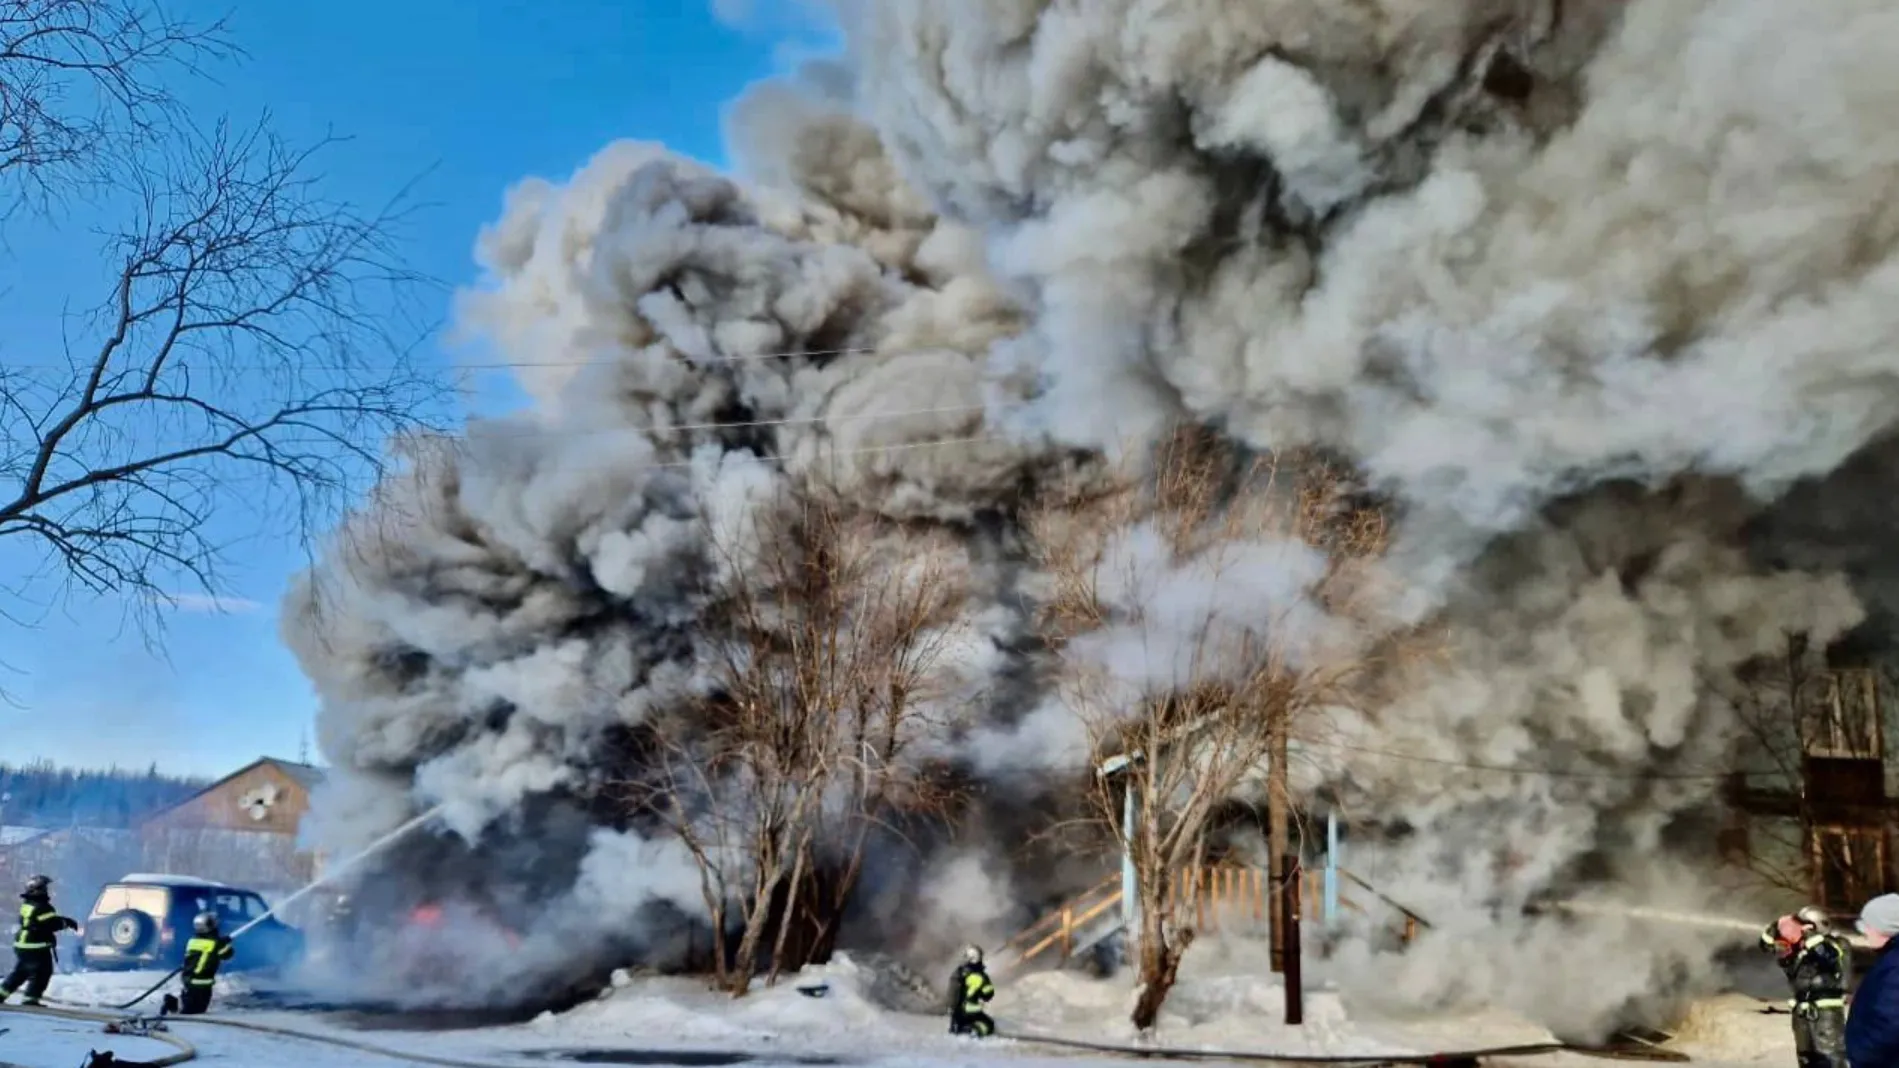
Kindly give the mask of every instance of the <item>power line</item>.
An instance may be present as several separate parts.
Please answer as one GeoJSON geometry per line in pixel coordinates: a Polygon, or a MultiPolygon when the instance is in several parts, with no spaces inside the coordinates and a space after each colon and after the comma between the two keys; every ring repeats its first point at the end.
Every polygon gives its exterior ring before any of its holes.
{"type": "Polygon", "coordinates": [[[837,416],[822,416],[688,424],[672,426],[608,426],[581,428],[556,428],[515,427],[504,431],[485,429],[481,433],[484,438],[533,438],[578,436],[590,434],[622,433],[630,431],[651,434],[659,434],[787,426],[821,425],[882,420],[911,416],[945,414],[966,414],[987,411],[985,405],[963,405],[957,406],[905,409],[837,416]]]}
{"type": "MultiPolygon", "coordinates": [[[[995,435],[982,435],[962,438],[936,439],[914,442],[875,445],[844,450],[824,450],[819,459],[873,453],[901,451],[942,446],[1008,440],[995,435]]],[[[742,452],[726,453],[720,462],[784,462],[797,458],[782,454],[758,454],[742,452]]],[[[699,462],[690,460],[644,465],[634,469],[657,469],[696,467],[699,462]]]]}
{"type": "MultiPolygon", "coordinates": [[[[676,354],[684,362],[698,365],[743,363],[798,358],[815,358],[878,353],[889,356],[911,355],[929,352],[954,351],[946,347],[888,350],[873,346],[821,349],[801,349],[761,353],[704,357],[676,354]]],[[[499,370],[504,369],[606,366],[628,362],[624,356],[602,358],[563,360],[511,360],[452,362],[446,365],[445,370],[499,370]]],[[[395,364],[358,363],[320,364],[288,359],[284,366],[301,371],[345,371],[391,369],[395,364]]],[[[13,370],[91,371],[93,364],[86,361],[76,361],[70,365],[20,363],[7,365],[13,370]]],[[[137,361],[127,361],[124,371],[145,370],[137,361]]],[[[279,369],[259,367],[259,371],[279,369]]]]}

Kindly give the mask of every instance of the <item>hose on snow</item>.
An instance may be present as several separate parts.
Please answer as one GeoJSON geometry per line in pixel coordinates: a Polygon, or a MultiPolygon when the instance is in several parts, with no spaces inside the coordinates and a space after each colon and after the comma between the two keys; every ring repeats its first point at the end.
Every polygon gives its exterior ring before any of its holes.
{"type": "MultiPolygon", "coordinates": [[[[438,1066],[442,1068],[506,1068],[493,1063],[458,1059],[399,1050],[356,1040],[241,1020],[200,1016],[186,1017],[164,1017],[167,1027],[175,1023],[224,1027],[277,1037],[312,1042],[409,1063],[438,1066]]],[[[104,1012],[48,1006],[35,1007],[0,1005],[0,1010],[26,1015],[37,1015],[99,1023],[109,1025],[122,1022],[124,1017],[104,1012]]],[[[195,1058],[198,1052],[192,1044],[170,1030],[148,1030],[126,1033],[127,1037],[149,1038],[173,1046],[178,1052],[158,1061],[142,1062],[155,1068],[179,1065],[195,1058]]]]}
{"type": "Polygon", "coordinates": [[[1680,1063],[1691,1060],[1685,1054],[1664,1050],[1646,1051],[1605,1049],[1551,1042],[1416,1054],[1339,1055],[1285,1054],[1245,1051],[1113,1045],[1032,1033],[998,1033],[1019,1042],[1101,1053],[1180,1060],[1203,1059],[1259,1063],[1356,1066],[1360,1068],[1387,1066],[1473,1064],[1484,1058],[1532,1056],[1565,1053],[1610,1059],[1680,1063]]]}
{"type": "MultiPolygon", "coordinates": [[[[167,1030],[147,1030],[125,1033],[125,1037],[147,1039],[171,1046],[176,1051],[155,1061],[139,1062],[152,1068],[168,1068],[194,1060],[199,1053],[193,1044],[167,1030]]],[[[104,1013],[50,1006],[20,1006],[0,1004],[0,1010],[21,1015],[38,1016],[106,1024],[120,1023],[120,1017],[104,1013]]]]}

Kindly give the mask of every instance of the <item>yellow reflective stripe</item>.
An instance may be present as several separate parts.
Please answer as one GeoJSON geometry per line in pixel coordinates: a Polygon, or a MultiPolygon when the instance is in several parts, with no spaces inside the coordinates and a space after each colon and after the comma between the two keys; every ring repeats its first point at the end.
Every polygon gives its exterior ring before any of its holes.
{"type": "Polygon", "coordinates": [[[24,902],[19,906],[20,928],[13,943],[14,949],[33,950],[53,948],[54,943],[35,940],[31,929],[39,918],[41,906],[35,903],[24,902]]]}
{"type": "Polygon", "coordinates": [[[212,973],[215,968],[216,961],[225,955],[215,940],[203,938],[192,938],[187,943],[185,952],[190,970],[200,975],[212,973]],[[189,961],[194,955],[198,958],[195,962],[189,961]]]}

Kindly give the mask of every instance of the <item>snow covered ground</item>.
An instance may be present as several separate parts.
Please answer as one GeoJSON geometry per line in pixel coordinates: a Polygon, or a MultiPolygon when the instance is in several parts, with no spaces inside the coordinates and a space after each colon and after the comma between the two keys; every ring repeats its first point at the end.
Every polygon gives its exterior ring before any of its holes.
{"type": "MultiPolygon", "coordinates": [[[[559,1064],[552,1050],[724,1051],[751,1056],[754,1068],[813,1058],[834,1058],[864,1065],[961,1066],[1009,1060],[1029,1068],[1037,1061],[1077,1068],[1109,1059],[1004,1039],[982,1043],[948,1036],[941,1017],[892,1010],[889,980],[843,959],[735,1002],[689,980],[628,977],[593,1003],[514,1026],[447,1031],[356,1029],[336,1015],[236,1008],[222,1010],[232,1019],[369,1043],[382,1048],[510,1066],[559,1064]],[[796,989],[823,980],[825,996],[813,998],[796,989]]],[[[1165,1047],[1367,1057],[1546,1041],[1547,1032],[1501,1013],[1416,1021],[1354,1020],[1336,995],[1321,988],[1308,992],[1304,1027],[1283,1026],[1281,993],[1255,954],[1195,950],[1169,1003],[1157,1035],[1165,1047]]],[[[1042,973],[1002,983],[994,1008],[1003,1033],[1035,1033],[1094,1042],[1128,1043],[1134,1040],[1126,1017],[1132,995],[1126,980],[1094,980],[1072,973],[1042,973]]],[[[1788,1017],[1762,1015],[1754,998],[1730,997],[1697,1005],[1681,1031],[1681,1049],[1709,1068],[1792,1064],[1788,1017]]],[[[89,1049],[110,1049],[124,1059],[152,1059],[168,1050],[147,1040],[105,1036],[96,1025],[0,1013],[0,1065],[24,1068],[75,1068],[89,1049]]],[[[181,1020],[174,1031],[198,1047],[200,1064],[336,1067],[400,1063],[386,1057],[181,1020]]],[[[157,974],[68,974],[58,977],[51,996],[69,1002],[107,1003],[126,1000],[158,979],[157,974]]],[[[1613,1063],[1568,1054],[1494,1063],[1556,1068],[1613,1063]]],[[[237,1005],[247,989],[239,976],[219,992],[237,1005]]]]}

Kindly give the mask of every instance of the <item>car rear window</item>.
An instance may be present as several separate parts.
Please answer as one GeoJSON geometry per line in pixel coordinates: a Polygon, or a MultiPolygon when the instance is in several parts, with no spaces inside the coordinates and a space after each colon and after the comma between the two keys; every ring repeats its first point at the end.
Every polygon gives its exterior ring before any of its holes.
{"type": "Polygon", "coordinates": [[[260,917],[267,911],[267,907],[257,894],[241,893],[218,893],[215,898],[217,910],[221,923],[228,925],[235,923],[240,924],[260,917]]]}
{"type": "Polygon", "coordinates": [[[127,910],[139,911],[162,921],[166,915],[168,893],[163,887],[123,886],[109,886],[102,891],[92,911],[92,918],[106,917],[127,910]]]}

